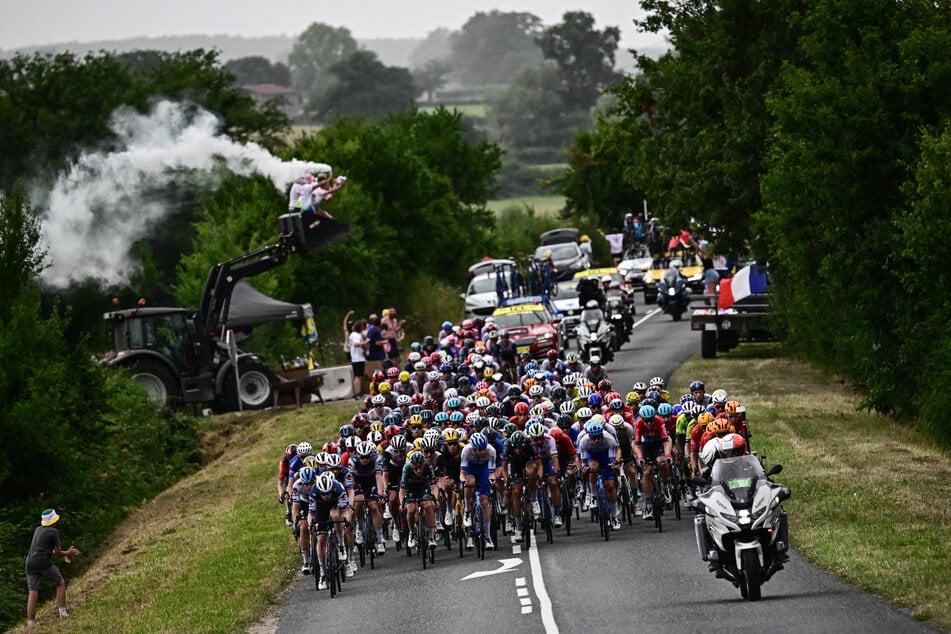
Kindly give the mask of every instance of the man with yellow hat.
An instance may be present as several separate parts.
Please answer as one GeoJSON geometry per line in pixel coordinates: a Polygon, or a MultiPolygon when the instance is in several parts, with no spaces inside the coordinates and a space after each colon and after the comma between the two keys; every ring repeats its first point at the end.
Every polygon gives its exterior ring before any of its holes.
{"type": "Polygon", "coordinates": [[[41,517],[41,526],[36,528],[26,560],[26,575],[29,589],[27,612],[29,626],[34,625],[40,587],[44,579],[56,585],[56,601],[60,617],[66,617],[66,586],[63,577],[52,561],[52,556],[62,557],[66,564],[71,563],[70,557],[79,555],[80,551],[72,545],[67,551],[60,550],[60,533],[54,526],[60,518],[54,509],[45,509],[41,517]]]}

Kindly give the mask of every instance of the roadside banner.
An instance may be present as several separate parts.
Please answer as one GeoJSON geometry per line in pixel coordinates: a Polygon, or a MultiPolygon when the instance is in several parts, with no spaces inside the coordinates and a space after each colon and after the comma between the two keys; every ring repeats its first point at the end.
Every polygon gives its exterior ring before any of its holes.
{"type": "Polygon", "coordinates": [[[718,309],[728,308],[737,302],[751,295],[766,292],[767,278],[765,273],[759,271],[755,264],[744,267],[732,278],[719,281],[719,292],[718,309]]]}

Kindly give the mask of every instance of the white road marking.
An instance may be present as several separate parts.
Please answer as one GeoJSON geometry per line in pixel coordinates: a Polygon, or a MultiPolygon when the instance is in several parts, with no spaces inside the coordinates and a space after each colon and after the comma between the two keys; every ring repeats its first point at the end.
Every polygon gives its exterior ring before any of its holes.
{"type": "MultiPolygon", "coordinates": [[[[545,628],[546,634],[559,634],[559,629],[554,619],[552,608],[552,603],[545,587],[537,547],[529,548],[529,558],[532,575],[534,591],[539,600],[543,624],[545,628]]],[[[534,531],[532,531],[531,543],[536,543],[535,538],[534,531]]]]}
{"type": "Polygon", "coordinates": [[[632,325],[632,330],[640,325],[656,314],[661,312],[661,308],[656,308],[648,313],[641,319],[636,322],[632,325]]]}
{"type": "Polygon", "coordinates": [[[521,613],[524,614],[528,614],[532,613],[532,607],[533,606],[530,605],[526,606],[522,606],[521,609],[521,613]]]}
{"type": "Polygon", "coordinates": [[[474,572],[460,580],[467,580],[513,571],[515,567],[522,563],[522,558],[512,558],[510,559],[497,560],[503,565],[495,570],[486,570],[474,572]]]}
{"type": "Polygon", "coordinates": [[[521,587],[526,585],[526,579],[523,577],[519,577],[515,579],[515,583],[517,587],[521,587]]]}
{"type": "Polygon", "coordinates": [[[520,601],[523,607],[526,606],[531,606],[532,602],[530,597],[524,597],[520,599],[520,601]]]}
{"type": "Polygon", "coordinates": [[[521,546],[516,544],[512,546],[512,550],[513,554],[517,554],[516,555],[521,553],[521,546]]]}
{"type": "Polygon", "coordinates": [[[517,595],[520,597],[527,597],[529,594],[529,589],[525,587],[521,587],[517,588],[517,595]]]}

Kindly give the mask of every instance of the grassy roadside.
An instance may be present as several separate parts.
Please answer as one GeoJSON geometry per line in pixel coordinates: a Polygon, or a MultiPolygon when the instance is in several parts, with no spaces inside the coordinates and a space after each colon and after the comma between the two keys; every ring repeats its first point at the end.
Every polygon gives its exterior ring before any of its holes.
{"type": "MultiPolygon", "coordinates": [[[[779,479],[794,491],[788,503],[793,545],[817,564],[845,580],[910,609],[917,616],[951,628],[951,510],[951,455],[935,450],[924,437],[882,417],[855,411],[857,401],[848,387],[793,360],[775,356],[780,351],[772,344],[745,345],[718,360],[690,360],[670,382],[677,394],[694,378],[702,378],[710,386],[723,387],[747,405],[754,435],[753,448],[786,467],[779,479]]],[[[299,557],[291,548],[275,489],[276,464],[284,445],[301,440],[323,441],[353,413],[353,402],[210,418],[206,442],[211,460],[206,468],[155,498],[124,523],[88,573],[70,584],[71,617],[65,625],[58,622],[49,603],[40,612],[37,631],[188,632],[244,631],[259,621],[280,592],[296,574],[299,557]]]]}
{"type": "Polygon", "coordinates": [[[929,438],[890,419],[857,409],[858,400],[847,385],[796,361],[782,357],[776,344],[744,345],[728,355],[714,360],[693,359],[676,372],[671,382],[678,394],[694,378],[702,378],[710,390],[720,386],[747,406],[754,450],[785,466],[778,479],[792,489],[793,496],[787,503],[792,545],[819,566],[846,581],[908,609],[920,620],[930,620],[951,628],[951,498],[951,454],[936,449],[929,438]]]}
{"type": "Polygon", "coordinates": [[[565,197],[554,195],[539,195],[537,196],[523,196],[489,201],[487,207],[494,212],[498,214],[507,209],[513,207],[519,209],[532,208],[537,216],[555,217],[565,205],[565,197]]]}

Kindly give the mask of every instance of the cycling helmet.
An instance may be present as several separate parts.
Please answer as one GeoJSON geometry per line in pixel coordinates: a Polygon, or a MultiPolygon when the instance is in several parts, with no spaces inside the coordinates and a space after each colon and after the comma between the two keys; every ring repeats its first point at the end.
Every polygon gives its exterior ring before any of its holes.
{"type": "Polygon", "coordinates": [[[625,400],[629,405],[633,405],[637,403],[640,399],[640,395],[635,391],[630,391],[625,395],[625,400]]]}
{"type": "Polygon", "coordinates": [[[664,380],[661,376],[652,377],[648,383],[649,387],[654,387],[663,388],[665,384],[664,380]]]}
{"type": "Polygon", "coordinates": [[[409,407],[408,412],[411,417],[415,415],[420,415],[423,410],[422,406],[418,404],[414,404],[409,407]]]}
{"type": "Polygon", "coordinates": [[[363,441],[358,444],[356,448],[357,455],[361,457],[365,457],[375,453],[376,449],[375,445],[371,442],[367,441],[363,441]]]}
{"type": "Polygon", "coordinates": [[[375,406],[384,406],[386,402],[386,397],[382,394],[377,394],[372,397],[372,404],[375,406]]]}
{"type": "Polygon", "coordinates": [[[322,447],[322,451],[326,453],[339,453],[339,445],[335,442],[326,442],[322,447]]]}
{"type": "Polygon", "coordinates": [[[490,416],[487,420],[487,424],[491,429],[496,430],[500,429],[501,423],[501,419],[495,416],[490,416]]]}
{"type": "Polygon", "coordinates": [[[701,381],[695,380],[691,382],[689,388],[691,392],[701,391],[705,391],[705,384],[701,381]]]}
{"type": "Polygon", "coordinates": [[[521,393],[520,387],[516,385],[513,385],[508,388],[507,395],[511,398],[518,397],[521,393]]]}
{"type": "Polygon", "coordinates": [[[478,412],[471,412],[465,416],[465,420],[466,424],[470,426],[474,426],[481,417],[478,412]]]}
{"type": "Polygon", "coordinates": [[[445,390],[444,395],[445,399],[448,400],[454,398],[458,398],[459,394],[458,390],[454,387],[450,387],[445,390]]]}
{"type": "Polygon", "coordinates": [[[394,366],[386,369],[386,376],[389,378],[395,378],[399,376],[400,371],[398,367],[394,366]]]}
{"type": "Polygon", "coordinates": [[[704,411],[697,416],[697,423],[700,425],[706,426],[714,420],[714,416],[708,412],[704,411]]]}
{"type": "Polygon", "coordinates": [[[604,392],[605,391],[609,391],[612,387],[612,382],[608,379],[603,379],[597,383],[597,387],[598,391],[604,392]]]}
{"type": "Polygon", "coordinates": [[[700,410],[703,408],[693,400],[686,402],[683,406],[683,411],[687,416],[692,417],[700,410]]]}
{"type": "Polygon", "coordinates": [[[382,370],[377,370],[372,375],[371,379],[373,383],[378,383],[385,380],[385,374],[382,370]]]}
{"type": "Polygon", "coordinates": [[[424,439],[420,437],[414,440],[412,444],[412,449],[417,452],[421,450],[423,445],[424,439]]]}
{"type": "Polygon", "coordinates": [[[508,443],[511,445],[513,449],[521,449],[525,447],[529,441],[528,436],[524,432],[520,431],[515,431],[508,439],[508,443]]]}
{"type": "Polygon", "coordinates": [[[732,433],[735,431],[733,425],[726,418],[715,418],[710,424],[706,431],[710,431],[718,435],[723,434],[732,433]]]}
{"type": "Polygon", "coordinates": [[[670,403],[664,403],[660,404],[657,408],[657,414],[661,416],[669,416],[673,414],[673,409],[670,403]]]}
{"type": "Polygon", "coordinates": [[[392,385],[388,382],[384,382],[378,385],[378,389],[381,394],[389,393],[392,389],[392,385]]]}
{"type": "Polygon", "coordinates": [[[593,411],[588,407],[583,407],[577,410],[577,417],[580,419],[590,419],[593,415],[593,411]]]}
{"type": "Polygon", "coordinates": [[[531,386],[528,391],[529,396],[533,398],[542,397],[544,394],[544,388],[540,385],[535,384],[531,386]]]}
{"type": "Polygon", "coordinates": [[[513,423],[509,422],[504,425],[502,430],[505,435],[509,436],[517,431],[518,431],[518,426],[513,423]]]}
{"type": "Polygon", "coordinates": [[[562,403],[559,409],[559,411],[563,414],[571,415],[575,413],[576,407],[573,401],[567,401],[562,403]]]}
{"type": "Polygon", "coordinates": [[[624,402],[619,398],[615,398],[609,402],[610,409],[616,411],[623,410],[624,406],[624,402]]]}
{"type": "Polygon", "coordinates": [[[407,394],[400,394],[397,398],[397,405],[401,407],[404,406],[408,406],[412,405],[412,397],[407,394]]]}
{"type": "Polygon", "coordinates": [[[694,400],[692,394],[688,393],[684,394],[682,394],[679,400],[681,405],[685,405],[688,401],[692,401],[694,400]]]}
{"type": "Polygon", "coordinates": [[[341,457],[337,454],[328,454],[326,460],[326,464],[327,468],[332,469],[339,468],[341,465],[341,457]]]}
{"type": "Polygon", "coordinates": [[[678,417],[681,413],[683,408],[680,404],[676,404],[678,405],[673,406],[672,411],[673,416],[678,417]]]}
{"type": "Polygon", "coordinates": [[[562,380],[562,384],[567,388],[571,388],[576,384],[577,380],[576,373],[567,373],[562,380]]]}
{"type": "Polygon", "coordinates": [[[409,420],[409,426],[414,427],[422,427],[424,423],[421,415],[417,414],[411,416],[409,420]]]}
{"type": "Polygon", "coordinates": [[[617,414],[613,414],[609,419],[609,423],[612,427],[617,428],[623,427],[625,422],[623,416],[617,414]]]}
{"type": "Polygon", "coordinates": [[[477,432],[470,437],[470,446],[475,450],[481,450],[485,449],[488,445],[488,441],[485,435],[481,433],[477,432]]]}
{"type": "Polygon", "coordinates": [[[578,397],[585,400],[595,392],[589,386],[582,386],[578,388],[578,397]]]}
{"type": "Polygon", "coordinates": [[[662,398],[662,394],[660,390],[656,388],[650,388],[646,394],[646,398],[659,402],[662,398]]]}
{"type": "Polygon", "coordinates": [[[529,405],[524,402],[518,402],[515,406],[514,410],[515,414],[519,415],[524,414],[528,414],[530,409],[529,405]]]}
{"type": "Polygon", "coordinates": [[[443,432],[442,437],[446,443],[455,443],[459,442],[460,438],[459,432],[453,428],[449,428],[443,432]]]}
{"type": "Polygon", "coordinates": [[[424,424],[431,423],[433,422],[434,415],[432,411],[428,409],[422,409],[419,414],[423,420],[424,424]]]}
{"type": "Polygon", "coordinates": [[[438,449],[439,445],[439,435],[437,431],[436,437],[424,437],[421,449],[425,450],[434,450],[438,449]]]}
{"type": "Polygon", "coordinates": [[[405,436],[400,435],[396,435],[391,438],[389,444],[395,451],[405,451],[407,447],[407,441],[405,436]]]}
{"type": "Polygon", "coordinates": [[[721,403],[725,404],[728,400],[728,396],[726,391],[722,389],[718,389],[713,392],[712,397],[712,403],[721,403]]]}
{"type": "Polygon", "coordinates": [[[603,416],[600,414],[595,413],[591,418],[589,422],[595,422],[601,424],[602,426],[605,424],[605,420],[603,416]]]}
{"type": "Polygon", "coordinates": [[[346,424],[340,427],[339,432],[340,437],[345,439],[354,436],[356,432],[352,424],[346,424]]]}
{"type": "Polygon", "coordinates": [[[438,425],[443,425],[448,422],[450,417],[446,412],[441,411],[434,414],[434,422],[438,425]]]}
{"type": "Polygon", "coordinates": [[[370,431],[367,437],[368,441],[374,444],[374,445],[378,445],[383,442],[384,438],[384,434],[379,431],[370,431]]]}
{"type": "Polygon", "coordinates": [[[526,431],[529,436],[533,438],[539,438],[544,436],[546,432],[545,426],[540,422],[534,422],[527,426],[526,431]]]}
{"type": "Polygon", "coordinates": [[[408,356],[408,362],[409,362],[414,364],[422,359],[420,352],[417,352],[418,348],[414,348],[412,352],[408,356]]]}
{"type": "Polygon", "coordinates": [[[603,433],[603,425],[595,421],[590,421],[584,425],[584,429],[585,433],[589,436],[593,438],[598,438],[602,437],[603,433]]]}
{"type": "Polygon", "coordinates": [[[325,468],[327,463],[328,452],[321,452],[314,455],[314,460],[316,467],[325,468]]]}
{"type": "Polygon", "coordinates": [[[728,401],[725,406],[725,412],[728,414],[737,414],[741,406],[739,402],[734,400],[735,401],[728,401]]]}
{"type": "Polygon", "coordinates": [[[434,428],[429,428],[424,433],[423,438],[434,438],[438,440],[441,435],[441,430],[434,428]]]}
{"type": "Polygon", "coordinates": [[[489,416],[497,416],[501,414],[501,407],[496,403],[490,403],[485,409],[485,413],[489,416]]]}
{"type": "Polygon", "coordinates": [[[318,491],[322,494],[330,493],[334,488],[336,484],[336,479],[332,473],[324,472],[318,477],[316,479],[315,485],[318,491]]]}
{"type": "Polygon", "coordinates": [[[452,372],[452,366],[448,363],[442,363],[439,367],[439,371],[444,374],[447,374],[452,372]]]}
{"type": "Polygon", "coordinates": [[[601,407],[603,400],[602,396],[598,393],[594,393],[589,396],[587,400],[588,405],[593,408],[601,407]]]}
{"type": "Polygon", "coordinates": [[[522,388],[525,390],[530,392],[531,388],[537,385],[537,380],[533,378],[527,378],[523,383],[522,388]]]}
{"type": "Polygon", "coordinates": [[[450,409],[457,409],[461,407],[462,403],[460,399],[456,397],[451,397],[446,402],[446,406],[450,409]]]}
{"type": "Polygon", "coordinates": [[[654,407],[650,405],[644,405],[640,407],[639,413],[640,417],[644,419],[652,419],[656,415],[656,411],[654,407]]]}
{"type": "Polygon", "coordinates": [[[347,438],[343,439],[343,444],[344,448],[351,452],[355,451],[355,449],[360,440],[357,436],[352,436],[347,438]]]}
{"type": "MultiPolygon", "coordinates": [[[[426,363],[420,360],[421,361],[416,361],[413,366],[415,370],[420,371],[422,371],[426,369],[427,365],[426,363]]],[[[429,378],[428,375],[427,378],[429,378]]]]}
{"type": "Polygon", "coordinates": [[[563,400],[567,398],[567,393],[564,387],[556,386],[551,389],[550,394],[551,398],[554,399],[563,400]]]}
{"type": "Polygon", "coordinates": [[[640,393],[646,392],[648,387],[646,383],[640,381],[634,383],[632,387],[633,391],[640,393]]]}
{"type": "Polygon", "coordinates": [[[545,409],[541,404],[531,407],[529,412],[530,416],[536,418],[540,418],[544,417],[545,413],[545,409]]]}
{"type": "Polygon", "coordinates": [[[568,352],[565,357],[565,361],[569,363],[573,363],[577,362],[578,358],[576,353],[572,351],[573,352],[568,352]]]}
{"type": "Polygon", "coordinates": [[[409,461],[412,466],[417,467],[425,464],[426,459],[424,455],[419,450],[410,456],[409,461]]]}
{"type": "Polygon", "coordinates": [[[285,452],[285,457],[291,458],[297,454],[297,444],[291,444],[286,447],[285,452]]]}
{"type": "Polygon", "coordinates": [[[461,411],[455,411],[449,414],[449,422],[456,424],[460,424],[464,422],[465,416],[461,411]]]}
{"type": "Polygon", "coordinates": [[[557,419],[557,426],[561,429],[566,429],[570,428],[573,423],[573,418],[570,414],[566,414],[560,414],[557,419]]]}
{"type": "Polygon", "coordinates": [[[309,442],[304,441],[297,444],[297,455],[303,458],[304,457],[312,453],[313,449],[309,442]]]}

